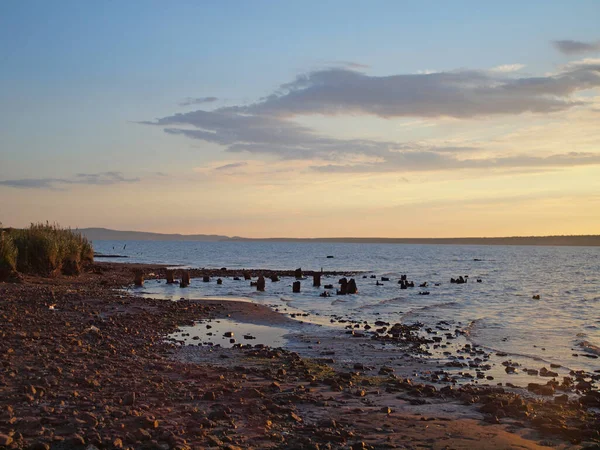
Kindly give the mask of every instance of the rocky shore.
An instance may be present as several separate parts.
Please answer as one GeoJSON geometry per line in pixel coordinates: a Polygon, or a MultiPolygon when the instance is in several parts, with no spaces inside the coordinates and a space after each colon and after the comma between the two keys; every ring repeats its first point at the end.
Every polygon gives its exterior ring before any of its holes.
{"type": "MultiPolygon", "coordinates": [[[[338,366],[333,358],[303,358],[293,351],[248,345],[231,348],[189,347],[165,338],[182,326],[223,318],[266,324],[285,324],[289,319],[266,307],[247,302],[185,301],[175,302],[130,296],[120,289],[132,283],[135,272],[143,271],[146,278],[164,277],[166,267],[104,263],[91,265],[80,277],[39,278],[26,276],[14,283],[0,283],[0,448],[63,449],[125,448],[172,449],[205,448],[353,448],[597,448],[600,444],[600,416],[597,409],[600,396],[593,385],[564,386],[565,381],[539,385],[540,397],[527,398],[498,386],[428,384],[398,374],[390,367],[367,367],[359,362],[349,369],[338,366]],[[544,402],[544,390],[562,390],[566,393],[544,402]]],[[[398,339],[407,338],[406,352],[416,351],[413,329],[396,326],[398,339]]],[[[225,268],[209,272],[201,269],[191,271],[191,276],[238,276],[225,268]]],[[[251,271],[253,276],[293,276],[295,271],[251,271]]]]}

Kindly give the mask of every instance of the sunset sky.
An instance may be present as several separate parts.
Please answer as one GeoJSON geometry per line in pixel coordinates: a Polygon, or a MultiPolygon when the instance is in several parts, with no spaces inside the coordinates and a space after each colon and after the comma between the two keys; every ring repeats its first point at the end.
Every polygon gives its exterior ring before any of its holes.
{"type": "Polygon", "coordinates": [[[526,2],[276,1],[0,1],[0,221],[7,227],[48,220],[72,227],[97,227],[158,232],[220,234],[253,237],[452,237],[569,234],[600,234],[600,1],[532,1],[526,2]]]}

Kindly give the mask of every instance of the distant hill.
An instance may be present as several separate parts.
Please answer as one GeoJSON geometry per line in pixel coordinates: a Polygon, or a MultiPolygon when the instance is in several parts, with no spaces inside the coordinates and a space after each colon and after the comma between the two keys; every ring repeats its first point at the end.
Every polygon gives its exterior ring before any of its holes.
{"type": "Polygon", "coordinates": [[[85,228],[78,230],[90,240],[144,240],[167,241],[192,241],[215,242],[227,241],[240,242],[262,241],[267,242],[301,242],[324,243],[361,243],[418,244],[457,245],[526,245],[549,246],[600,246],[600,235],[558,236],[501,237],[484,238],[353,238],[349,237],[331,238],[269,238],[261,239],[198,234],[192,235],[155,233],[134,231],[122,231],[103,228],[85,228]]]}
{"type": "Polygon", "coordinates": [[[207,235],[201,234],[193,235],[171,234],[167,234],[133,231],[122,231],[103,228],[84,228],[79,230],[84,236],[93,241],[98,240],[133,240],[166,241],[193,241],[216,242],[230,239],[230,237],[218,235],[207,235]]]}
{"type": "Polygon", "coordinates": [[[369,243],[392,244],[415,244],[454,245],[523,245],[546,246],[600,246],[600,235],[582,235],[578,236],[544,236],[516,237],[496,237],[490,238],[484,237],[462,238],[347,238],[323,238],[301,239],[276,238],[262,239],[233,238],[230,240],[239,241],[252,241],[257,240],[275,242],[311,242],[342,243],[369,243]]]}

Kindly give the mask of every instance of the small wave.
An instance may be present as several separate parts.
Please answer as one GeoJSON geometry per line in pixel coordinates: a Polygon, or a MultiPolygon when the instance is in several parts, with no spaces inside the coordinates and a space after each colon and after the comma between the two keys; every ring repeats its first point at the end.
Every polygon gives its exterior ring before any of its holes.
{"type": "MultiPolygon", "coordinates": [[[[507,355],[506,358],[511,357],[515,357],[531,359],[535,361],[540,362],[547,364],[551,364],[553,361],[545,358],[541,356],[525,353],[521,353],[513,351],[507,350],[501,350],[493,346],[483,344],[476,342],[468,337],[469,341],[478,346],[488,351],[491,351],[497,353],[499,352],[507,355]]],[[[563,365],[563,367],[567,369],[569,368],[563,365]]]]}
{"type": "Polygon", "coordinates": [[[450,308],[459,304],[453,301],[451,302],[439,303],[425,306],[411,310],[403,315],[402,318],[405,319],[409,317],[418,315],[424,312],[436,309],[450,308]]]}
{"type": "Polygon", "coordinates": [[[349,301],[341,299],[337,299],[333,301],[332,302],[331,304],[333,305],[341,303],[346,303],[349,301]]]}
{"type": "Polygon", "coordinates": [[[358,309],[372,309],[376,308],[380,306],[388,305],[402,302],[406,301],[406,297],[395,297],[388,299],[382,300],[376,303],[366,304],[359,307],[358,309]]]}
{"type": "Polygon", "coordinates": [[[444,308],[456,306],[458,305],[458,302],[452,301],[450,302],[440,303],[424,306],[415,310],[412,311],[415,312],[420,312],[428,310],[440,308],[444,308]]]}
{"type": "Polygon", "coordinates": [[[467,336],[470,336],[472,332],[477,326],[482,321],[486,319],[484,318],[480,318],[478,319],[473,320],[466,326],[464,331],[467,336]]]}
{"type": "Polygon", "coordinates": [[[583,341],[578,344],[583,350],[587,352],[595,355],[600,356],[600,346],[595,345],[588,341],[583,341]]]}

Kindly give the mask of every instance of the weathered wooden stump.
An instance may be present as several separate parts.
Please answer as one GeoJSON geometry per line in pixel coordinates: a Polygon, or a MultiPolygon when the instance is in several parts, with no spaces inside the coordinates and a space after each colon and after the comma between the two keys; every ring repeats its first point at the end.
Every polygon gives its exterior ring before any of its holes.
{"type": "Polygon", "coordinates": [[[174,279],[174,271],[172,270],[167,269],[166,272],[166,280],[167,284],[172,284],[175,282],[174,279]]]}
{"type": "Polygon", "coordinates": [[[210,277],[206,275],[204,276],[203,277],[203,282],[210,282],[210,277]]]}
{"type": "Polygon", "coordinates": [[[140,287],[144,285],[144,276],[143,272],[138,270],[134,274],[134,285],[138,287],[140,287]]]}
{"type": "Polygon", "coordinates": [[[218,278],[217,281],[217,285],[222,285],[223,281],[221,278],[218,278]]]}
{"type": "Polygon", "coordinates": [[[337,290],[337,295],[345,295],[347,294],[348,280],[344,277],[339,280],[340,288],[341,289],[337,290]]]}
{"type": "Polygon", "coordinates": [[[260,275],[256,283],[257,291],[261,291],[261,292],[265,290],[265,280],[264,276],[260,275]]]}
{"type": "Polygon", "coordinates": [[[251,280],[251,274],[248,272],[243,272],[244,280],[251,280]]]}
{"type": "Polygon", "coordinates": [[[321,275],[319,274],[314,274],[313,277],[313,286],[316,287],[320,287],[321,285],[321,275]]]}
{"type": "Polygon", "coordinates": [[[180,285],[180,287],[184,288],[190,285],[190,276],[189,271],[185,270],[186,271],[182,271],[180,285]]]}
{"type": "Polygon", "coordinates": [[[271,278],[270,276],[272,282],[278,282],[279,280],[279,278],[277,274],[273,274],[272,276],[271,274],[271,278]]]}
{"type": "Polygon", "coordinates": [[[350,279],[347,286],[347,293],[350,294],[356,294],[358,291],[356,283],[354,279],[350,279]]]}
{"type": "Polygon", "coordinates": [[[295,278],[297,279],[301,279],[303,276],[302,270],[303,269],[299,268],[295,270],[295,278]]]}
{"type": "Polygon", "coordinates": [[[301,284],[300,281],[295,281],[293,284],[293,293],[300,293],[301,284]]]}

